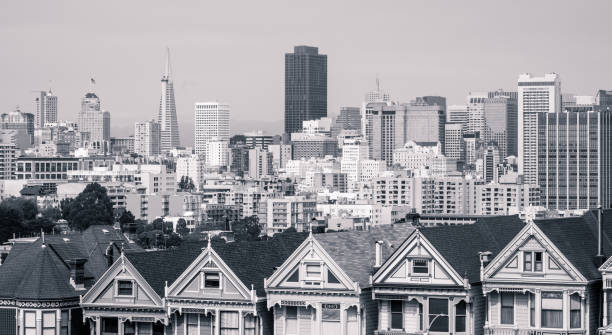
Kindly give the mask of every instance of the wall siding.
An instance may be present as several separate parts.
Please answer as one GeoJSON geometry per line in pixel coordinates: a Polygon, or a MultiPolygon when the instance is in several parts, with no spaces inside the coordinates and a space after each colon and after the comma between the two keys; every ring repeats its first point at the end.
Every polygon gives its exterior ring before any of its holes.
{"type": "Polygon", "coordinates": [[[273,310],[268,310],[265,300],[256,303],[256,308],[262,327],[262,335],[273,335],[274,331],[274,314],[273,310]]]}
{"type": "Polygon", "coordinates": [[[474,335],[484,335],[484,326],[486,319],[486,300],[482,293],[482,286],[479,284],[471,286],[469,293],[471,301],[472,320],[472,324],[474,331],[474,335]]]}
{"type": "Polygon", "coordinates": [[[362,308],[361,313],[361,318],[365,320],[365,324],[362,330],[362,333],[367,334],[373,334],[376,329],[377,329],[379,320],[378,317],[378,302],[372,299],[372,293],[370,289],[363,289],[360,298],[360,303],[362,308]]]}

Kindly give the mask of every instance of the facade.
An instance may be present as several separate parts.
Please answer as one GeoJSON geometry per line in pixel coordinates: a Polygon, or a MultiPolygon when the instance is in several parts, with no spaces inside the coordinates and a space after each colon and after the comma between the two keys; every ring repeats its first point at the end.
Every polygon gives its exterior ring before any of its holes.
{"type": "MultiPolygon", "coordinates": [[[[582,217],[576,218],[537,220],[529,223],[496,255],[485,262],[481,271],[482,289],[487,307],[487,323],[484,328],[487,334],[505,334],[510,328],[517,332],[545,332],[549,334],[596,334],[601,321],[602,310],[601,301],[603,293],[601,287],[601,274],[597,269],[603,260],[597,254],[602,254],[601,250],[610,250],[609,239],[597,239],[597,216],[595,212],[589,212],[582,217]],[[602,243],[598,252],[598,243],[602,243]],[[567,242],[570,235],[571,243],[567,242]]],[[[606,219],[606,227],[610,221],[606,219]]]]}
{"type": "Polygon", "coordinates": [[[465,151],[463,138],[464,130],[464,123],[445,123],[445,144],[446,148],[445,154],[449,159],[453,159],[459,161],[465,161],[465,151]]]}
{"type": "Polygon", "coordinates": [[[206,167],[224,167],[228,166],[229,152],[229,141],[216,138],[212,138],[207,142],[206,157],[206,167]]]}
{"type": "Polygon", "coordinates": [[[309,134],[300,132],[296,132],[291,135],[292,149],[292,156],[293,160],[298,160],[303,158],[308,159],[312,157],[323,158],[326,156],[336,156],[338,152],[338,145],[337,140],[329,136],[321,134],[309,134]]]}
{"type": "Polygon", "coordinates": [[[244,134],[245,140],[245,144],[251,149],[258,147],[263,150],[267,150],[269,145],[271,145],[274,141],[274,136],[265,134],[261,130],[256,132],[249,132],[244,134]]]}
{"type": "Polygon", "coordinates": [[[43,128],[46,123],[57,122],[58,108],[58,98],[50,91],[40,91],[40,95],[35,99],[34,105],[35,113],[34,112],[35,118],[34,123],[36,128],[43,128]]]}
{"type": "Polygon", "coordinates": [[[111,152],[119,154],[133,154],[135,149],[135,140],[134,136],[130,136],[126,137],[111,137],[111,152]]]}
{"type": "Polygon", "coordinates": [[[283,198],[277,198],[267,199],[267,205],[266,207],[267,213],[266,232],[268,236],[272,236],[277,233],[280,233],[290,228],[294,228],[297,232],[307,232],[312,219],[316,217],[316,199],[311,199],[301,196],[287,196],[283,198]]]}
{"type": "Polygon", "coordinates": [[[540,206],[540,190],[539,186],[535,185],[508,183],[488,183],[484,184],[475,185],[475,198],[473,203],[475,210],[473,214],[480,215],[515,215],[522,211],[528,207],[540,206]]]}
{"type": "Polygon", "coordinates": [[[195,103],[195,153],[206,155],[207,142],[215,138],[220,140],[229,141],[230,133],[230,107],[228,104],[216,102],[195,103]]]}
{"type": "Polygon", "coordinates": [[[447,106],[447,118],[446,122],[449,123],[454,123],[467,124],[468,120],[468,106],[466,105],[451,105],[447,106]]]}
{"type": "Polygon", "coordinates": [[[341,107],[340,112],[334,120],[331,131],[333,137],[337,136],[342,130],[356,130],[361,132],[361,111],[359,107],[341,107]]]}
{"type": "Polygon", "coordinates": [[[556,113],[537,113],[538,140],[537,144],[538,160],[537,182],[541,187],[542,205],[548,208],[561,210],[584,209],[593,209],[601,205],[607,208],[611,203],[610,176],[611,172],[612,138],[610,134],[612,123],[612,113],[608,111],[602,111],[572,112],[565,111],[556,113]]]}
{"type": "Polygon", "coordinates": [[[166,58],[165,71],[161,80],[161,89],[160,104],[158,116],[158,121],[160,128],[160,148],[161,152],[166,152],[181,145],[180,141],[178,123],[176,111],[176,105],[172,78],[171,78],[170,55],[169,49],[167,49],[166,58]]]}
{"type": "Polygon", "coordinates": [[[16,163],[16,152],[17,152],[15,144],[9,141],[5,141],[5,136],[0,136],[0,179],[4,180],[8,180],[15,179],[16,163]]]}
{"type": "Polygon", "coordinates": [[[87,134],[87,143],[89,147],[100,149],[100,151],[104,151],[104,148],[110,146],[110,112],[101,110],[100,104],[100,100],[95,93],[87,93],[83,99],[81,105],[82,107],[77,120],[79,132],[87,134]]]}
{"type": "Polygon", "coordinates": [[[301,131],[303,121],[317,119],[327,116],[327,56],[319,53],[317,47],[301,46],[296,46],[293,53],[285,53],[285,123],[284,132],[288,134],[301,131]]]}
{"type": "Polygon", "coordinates": [[[20,140],[19,146],[22,150],[30,147],[33,142],[34,130],[34,116],[29,113],[22,113],[19,109],[15,109],[17,110],[7,113],[0,114],[0,129],[16,130],[19,133],[18,138],[25,138],[29,139],[29,143],[24,140],[20,140]]]}
{"type": "Polygon", "coordinates": [[[326,189],[332,192],[347,192],[347,176],[345,173],[333,172],[327,173],[315,173],[313,177],[313,189],[326,189]]]}
{"type": "Polygon", "coordinates": [[[275,170],[285,168],[288,161],[292,159],[292,144],[272,144],[268,146],[268,151],[272,153],[273,159],[273,166],[275,170]]]}
{"type": "Polygon", "coordinates": [[[417,142],[440,142],[442,145],[442,152],[445,153],[445,135],[444,135],[446,119],[446,99],[443,97],[434,97],[426,96],[424,97],[418,97],[407,105],[405,121],[405,141],[410,140],[417,142]]]}
{"type": "Polygon", "coordinates": [[[258,179],[262,177],[270,176],[274,175],[273,164],[273,158],[272,153],[257,148],[248,150],[248,176],[254,179],[258,179]]]}
{"type": "Polygon", "coordinates": [[[157,156],[161,154],[161,127],[159,123],[153,120],[149,121],[135,123],[134,138],[134,153],[147,157],[157,156]]]}
{"type": "Polygon", "coordinates": [[[556,73],[547,74],[542,77],[535,77],[530,74],[523,74],[518,77],[518,146],[519,174],[524,175],[524,181],[529,184],[538,184],[538,168],[539,155],[538,151],[539,135],[538,126],[539,120],[538,115],[542,113],[557,113],[561,111],[561,84],[559,76],[556,73]]]}
{"type": "Polygon", "coordinates": [[[417,143],[409,139],[402,148],[396,149],[393,152],[393,164],[409,170],[418,171],[426,171],[434,175],[446,175],[452,171],[456,171],[457,160],[450,159],[442,154],[441,142],[421,142],[417,143]]]}
{"type": "Polygon", "coordinates": [[[387,161],[388,166],[392,164],[393,149],[400,148],[404,145],[406,139],[405,132],[405,119],[406,115],[404,106],[396,105],[389,103],[376,102],[378,103],[368,103],[365,108],[364,119],[364,135],[367,141],[370,159],[387,161]]]}

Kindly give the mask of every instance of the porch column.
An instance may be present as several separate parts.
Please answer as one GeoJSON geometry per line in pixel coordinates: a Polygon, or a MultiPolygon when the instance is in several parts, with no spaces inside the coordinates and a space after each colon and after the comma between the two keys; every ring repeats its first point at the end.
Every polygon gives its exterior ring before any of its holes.
{"type": "Polygon", "coordinates": [[[42,311],[38,310],[35,312],[36,318],[36,332],[42,334],[42,311]]]}
{"type": "Polygon", "coordinates": [[[244,318],[246,315],[243,311],[239,311],[239,334],[244,334],[244,318]]]}
{"type": "Polygon", "coordinates": [[[429,320],[429,310],[428,299],[423,299],[423,327],[425,332],[429,332],[429,325],[430,327],[429,320]]]}
{"type": "MultiPolygon", "coordinates": [[[[607,311],[608,301],[607,294],[607,290],[604,290],[604,297],[603,302],[604,302],[602,307],[603,309],[603,325],[604,327],[608,325],[608,323],[607,318],[608,320],[607,311]]],[[[584,305],[584,298],[583,300],[583,307],[584,305]]],[[[585,314],[583,308],[583,315],[585,314]]]]}
{"type": "Polygon", "coordinates": [[[101,319],[98,315],[95,320],[95,327],[96,335],[101,335],[101,319]]]}
{"type": "Polygon", "coordinates": [[[466,330],[467,334],[473,334],[475,333],[473,328],[472,325],[473,301],[469,303],[466,303],[466,330]]]}
{"type": "Polygon", "coordinates": [[[570,306],[568,290],[563,290],[563,329],[567,330],[568,328],[569,330],[569,318],[570,310],[569,312],[570,306]]]}
{"type": "Polygon", "coordinates": [[[220,314],[219,309],[215,309],[215,335],[220,335],[220,314]]]}
{"type": "Polygon", "coordinates": [[[18,309],[17,312],[17,321],[16,319],[17,326],[19,330],[19,335],[24,335],[25,330],[24,329],[24,314],[22,309],[18,309]]]}
{"type": "Polygon", "coordinates": [[[61,320],[62,322],[61,315],[61,309],[57,309],[59,310],[56,310],[56,334],[61,334],[61,320]]]}
{"type": "Polygon", "coordinates": [[[541,328],[541,301],[542,303],[541,296],[541,290],[536,288],[535,293],[536,291],[535,298],[535,324],[536,328],[541,328]]]}
{"type": "Polygon", "coordinates": [[[313,325],[315,329],[315,335],[321,334],[322,322],[322,303],[316,303],[316,315],[317,315],[315,324],[313,325]]]}
{"type": "Polygon", "coordinates": [[[121,320],[123,319],[118,317],[117,319],[118,321],[118,335],[122,335],[124,334],[124,330],[125,322],[127,320],[121,320]]]}
{"type": "Polygon", "coordinates": [[[459,301],[455,301],[455,298],[451,297],[449,297],[448,304],[448,319],[449,331],[453,333],[456,333],[455,314],[456,303],[460,302],[459,301]]]}
{"type": "Polygon", "coordinates": [[[340,329],[340,334],[344,335],[348,335],[346,334],[347,328],[347,311],[345,308],[347,307],[343,304],[340,304],[340,329]]]}

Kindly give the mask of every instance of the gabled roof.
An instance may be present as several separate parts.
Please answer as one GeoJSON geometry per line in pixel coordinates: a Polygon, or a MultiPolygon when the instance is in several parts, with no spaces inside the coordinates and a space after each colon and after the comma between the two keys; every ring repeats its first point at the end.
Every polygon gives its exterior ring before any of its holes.
{"type": "MultiPolygon", "coordinates": [[[[596,280],[601,278],[601,274],[598,269],[601,264],[596,260],[598,240],[598,216],[596,211],[590,211],[579,217],[561,218],[537,220],[533,221],[538,227],[582,274],[589,280],[596,280]]],[[[603,215],[603,238],[602,243],[604,256],[608,257],[612,255],[612,210],[604,210],[603,215]]]]}
{"type": "MultiPolygon", "coordinates": [[[[212,248],[230,268],[249,290],[253,286],[259,296],[265,296],[264,283],[264,278],[269,277],[284,261],[308,236],[304,233],[285,233],[277,235],[273,238],[265,241],[235,242],[226,243],[213,241],[212,248]]],[[[134,252],[126,253],[126,256],[152,288],[163,298],[164,294],[166,281],[169,287],[191,264],[203,251],[207,244],[206,242],[193,242],[191,243],[184,243],[181,247],[170,250],[147,252],[134,252]]]]}
{"type": "Polygon", "coordinates": [[[414,229],[411,225],[403,224],[393,224],[374,227],[367,231],[353,231],[319,234],[313,236],[321,245],[338,266],[354,281],[358,283],[362,289],[369,286],[369,278],[375,264],[375,245],[377,241],[383,241],[382,248],[382,261],[384,262],[404,240],[410,236],[414,229]]]}
{"type": "Polygon", "coordinates": [[[514,216],[485,217],[479,219],[473,224],[446,226],[439,226],[420,228],[421,232],[461,276],[466,276],[471,283],[480,282],[480,263],[479,252],[488,251],[492,253],[492,257],[495,257],[521,230],[526,225],[516,215],[514,216]]]}
{"type": "Polygon", "coordinates": [[[26,300],[55,300],[76,299],[80,295],[70,284],[70,272],[68,267],[60,257],[47,245],[43,246],[42,241],[39,240],[33,243],[23,244],[16,244],[0,268],[0,297],[7,299],[26,300]]]}

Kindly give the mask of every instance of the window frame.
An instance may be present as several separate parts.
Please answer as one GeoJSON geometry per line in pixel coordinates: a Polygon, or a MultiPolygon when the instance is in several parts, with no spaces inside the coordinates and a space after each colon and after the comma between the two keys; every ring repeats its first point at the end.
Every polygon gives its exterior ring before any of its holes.
{"type": "Polygon", "coordinates": [[[115,280],[115,296],[123,298],[128,297],[135,297],[135,289],[134,280],[128,279],[121,279],[119,278],[115,280]],[[131,288],[131,292],[129,295],[120,293],[120,284],[121,282],[126,283],[130,282],[131,288]]]}
{"type": "Polygon", "coordinates": [[[389,303],[389,318],[390,316],[389,323],[390,329],[395,330],[403,330],[404,328],[404,301],[402,300],[390,300],[389,303]],[[400,314],[401,318],[400,316],[399,320],[401,324],[401,327],[394,327],[393,323],[394,319],[394,314],[400,314]],[[399,303],[400,309],[400,311],[394,311],[393,308],[394,303],[399,303]]]}
{"type": "Polygon", "coordinates": [[[430,272],[429,259],[421,258],[414,258],[409,261],[411,261],[410,265],[411,275],[418,276],[429,276],[430,272]],[[418,272],[414,270],[418,268],[419,269],[424,269],[427,271],[425,272],[418,272]],[[416,265],[416,262],[424,262],[425,265],[416,265]]]}
{"type": "Polygon", "coordinates": [[[50,331],[52,331],[52,335],[56,335],[57,327],[58,323],[57,316],[57,312],[54,310],[43,310],[41,313],[41,334],[46,334],[45,330],[50,331]],[[45,315],[51,315],[52,317],[51,319],[53,323],[52,325],[47,325],[45,322],[45,315]]]}
{"type": "MultiPolygon", "coordinates": [[[[563,292],[561,291],[543,291],[539,294],[541,294],[541,298],[540,315],[540,323],[541,328],[550,329],[562,329],[563,327],[563,321],[565,318],[565,310],[564,305],[563,292]],[[543,312],[546,311],[558,311],[558,309],[545,309],[543,308],[544,294],[560,294],[562,298],[553,298],[561,301],[561,310],[560,308],[562,318],[560,327],[556,327],[546,326],[544,324],[543,312]]],[[[553,299],[551,298],[546,298],[549,299],[553,299]]]]}
{"type": "Polygon", "coordinates": [[[323,279],[323,275],[324,267],[322,263],[320,262],[305,262],[303,263],[304,271],[304,280],[309,281],[322,281],[323,279]],[[319,268],[319,273],[318,277],[309,276],[308,266],[318,266],[319,268]]]}
{"type": "MultiPolygon", "coordinates": [[[[515,311],[516,303],[516,294],[513,292],[500,292],[499,295],[499,303],[500,307],[499,312],[499,319],[500,325],[514,325],[516,320],[516,309],[515,311]],[[512,321],[509,323],[504,323],[503,320],[503,312],[504,308],[503,301],[503,295],[512,295],[512,321]]],[[[510,306],[506,306],[507,309],[510,306]]]]}
{"type": "Polygon", "coordinates": [[[522,272],[527,273],[540,274],[544,273],[544,251],[540,250],[523,250],[523,267],[522,272]],[[537,259],[539,255],[539,261],[537,259]],[[529,266],[526,265],[529,264],[529,266]]]}
{"type": "Polygon", "coordinates": [[[454,304],[455,314],[455,320],[454,325],[455,329],[455,333],[466,333],[468,329],[467,320],[468,306],[466,301],[461,299],[458,303],[454,304]],[[463,323],[463,331],[461,331],[457,330],[458,320],[458,318],[463,318],[462,325],[463,323]],[[463,302],[464,310],[463,314],[459,314],[457,307],[463,302]]]}
{"type": "Polygon", "coordinates": [[[201,289],[204,290],[220,290],[222,287],[222,276],[220,271],[202,271],[201,274],[201,289]],[[217,286],[207,286],[207,276],[210,275],[217,275],[217,286]]]}
{"type": "Polygon", "coordinates": [[[581,329],[583,324],[582,319],[582,298],[578,293],[574,293],[569,295],[569,319],[568,321],[570,329],[581,329]],[[572,312],[576,312],[574,311],[578,311],[579,315],[580,316],[578,320],[579,322],[578,326],[573,326],[572,323],[572,312]],[[578,309],[572,308],[572,299],[577,297],[578,309]]]}

